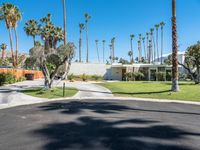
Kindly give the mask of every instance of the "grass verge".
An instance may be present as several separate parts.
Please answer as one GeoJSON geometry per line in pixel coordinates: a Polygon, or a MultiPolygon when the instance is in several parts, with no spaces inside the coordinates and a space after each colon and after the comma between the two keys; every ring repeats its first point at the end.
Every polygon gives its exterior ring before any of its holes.
{"type": "MultiPolygon", "coordinates": [[[[63,96],[63,89],[61,88],[56,88],[49,90],[42,88],[30,88],[32,89],[28,89],[21,92],[23,93],[34,97],[44,98],[53,99],[58,98],[62,98],[63,96]]],[[[71,97],[75,95],[78,91],[77,89],[73,88],[66,88],[65,91],[65,97],[71,97]]]]}
{"type": "Polygon", "coordinates": [[[170,91],[171,87],[171,82],[114,82],[112,83],[100,83],[99,85],[103,86],[107,88],[112,91],[112,92],[115,96],[126,97],[148,98],[163,99],[176,100],[180,100],[191,101],[200,102],[200,85],[195,85],[194,83],[188,82],[180,82],[180,87],[181,91],[176,93],[173,93],[170,91]]]}

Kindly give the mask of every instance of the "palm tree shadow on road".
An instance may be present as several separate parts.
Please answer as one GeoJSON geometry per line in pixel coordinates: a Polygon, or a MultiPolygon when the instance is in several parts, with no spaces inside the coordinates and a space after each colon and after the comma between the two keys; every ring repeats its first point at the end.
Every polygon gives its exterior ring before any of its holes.
{"type": "Polygon", "coordinates": [[[112,103],[104,102],[106,103],[86,102],[64,102],[60,103],[53,103],[39,107],[43,111],[49,111],[58,112],[58,114],[66,115],[66,117],[77,115],[76,120],[59,123],[52,123],[48,124],[42,128],[31,131],[31,134],[36,135],[42,136],[48,139],[48,143],[44,145],[43,149],[48,150],[65,149],[74,150],[78,149],[89,150],[144,150],[194,150],[190,147],[184,146],[181,144],[177,144],[176,139],[181,143],[181,139],[183,142],[186,136],[200,136],[200,133],[194,133],[186,131],[170,125],[162,124],[158,121],[146,119],[129,119],[125,116],[113,120],[114,115],[134,110],[133,108],[123,105],[117,105],[112,103]],[[84,115],[86,111],[88,112],[92,112],[93,115],[84,115]],[[103,115],[103,117],[99,117],[99,115],[103,115]]]}

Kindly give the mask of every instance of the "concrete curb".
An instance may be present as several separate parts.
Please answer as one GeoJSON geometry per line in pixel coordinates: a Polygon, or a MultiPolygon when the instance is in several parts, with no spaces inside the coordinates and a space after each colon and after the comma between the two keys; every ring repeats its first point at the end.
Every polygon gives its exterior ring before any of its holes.
{"type": "Polygon", "coordinates": [[[126,101],[124,100],[131,101],[140,101],[149,102],[164,103],[176,103],[185,104],[196,105],[200,105],[200,102],[195,102],[180,100],[172,100],[162,99],[158,99],[142,98],[138,98],[122,97],[97,97],[99,98],[93,97],[72,97],[70,98],[63,98],[55,99],[51,99],[51,101],[55,101],[70,100],[83,100],[87,99],[92,100],[96,99],[100,100],[98,99],[103,100],[111,100],[126,101]]]}
{"type": "Polygon", "coordinates": [[[87,100],[85,99],[90,100],[96,100],[94,99],[103,100],[109,100],[126,101],[138,101],[145,102],[162,103],[174,103],[190,105],[195,105],[200,106],[200,102],[194,102],[179,100],[172,100],[156,99],[139,98],[133,98],[117,97],[97,97],[99,98],[93,97],[77,97],[73,96],[75,97],[64,98],[52,99],[43,99],[40,101],[30,103],[18,104],[1,104],[0,111],[1,109],[5,109],[21,106],[25,106],[38,104],[42,104],[50,102],[64,101],[71,100],[87,100]]]}

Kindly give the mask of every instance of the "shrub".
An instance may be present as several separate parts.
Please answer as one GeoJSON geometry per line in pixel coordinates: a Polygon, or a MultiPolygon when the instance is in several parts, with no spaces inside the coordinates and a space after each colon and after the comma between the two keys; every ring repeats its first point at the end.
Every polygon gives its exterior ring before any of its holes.
{"type": "Polygon", "coordinates": [[[16,82],[17,82],[17,78],[13,75],[10,73],[1,73],[0,76],[0,84],[1,86],[5,84],[12,84],[16,82]]]}
{"type": "Polygon", "coordinates": [[[137,73],[133,73],[133,76],[137,82],[138,81],[144,80],[144,74],[141,72],[135,72],[137,73]]]}
{"type": "Polygon", "coordinates": [[[69,74],[67,77],[70,82],[73,82],[75,77],[73,74],[69,74]]]}
{"type": "Polygon", "coordinates": [[[157,80],[160,81],[165,81],[166,79],[166,73],[164,72],[160,72],[156,73],[157,80]]]}
{"type": "Polygon", "coordinates": [[[87,81],[88,80],[88,76],[85,74],[83,74],[79,77],[83,80],[81,81],[87,81]]]}
{"type": "Polygon", "coordinates": [[[98,75],[92,75],[91,77],[91,81],[92,80],[98,81],[103,80],[103,77],[98,75]]]}

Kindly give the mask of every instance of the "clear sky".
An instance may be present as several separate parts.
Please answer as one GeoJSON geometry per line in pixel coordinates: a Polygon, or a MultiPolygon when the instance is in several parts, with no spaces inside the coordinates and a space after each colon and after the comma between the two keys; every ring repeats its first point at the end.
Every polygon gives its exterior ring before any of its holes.
{"type": "MultiPolygon", "coordinates": [[[[156,24],[164,21],[166,24],[164,32],[164,46],[165,53],[170,53],[171,49],[171,0],[67,0],[67,24],[68,40],[73,42],[76,44],[77,48],[76,58],[78,58],[78,49],[79,29],[78,24],[84,22],[84,13],[87,12],[93,17],[89,22],[89,39],[90,61],[96,62],[97,58],[95,43],[96,38],[100,41],[99,48],[100,46],[100,54],[102,58],[102,44],[101,42],[103,39],[107,41],[106,46],[106,56],[109,57],[109,48],[108,46],[112,37],[116,37],[116,54],[119,58],[121,57],[128,58],[127,54],[130,49],[130,34],[134,34],[138,36],[140,33],[144,35],[147,31],[156,24]]],[[[39,19],[48,13],[52,14],[54,25],[63,26],[62,0],[0,0],[0,4],[7,2],[13,3],[19,7],[23,14],[23,18],[18,27],[19,37],[19,47],[21,52],[28,52],[32,46],[33,42],[31,37],[27,37],[23,29],[25,22],[30,19],[39,19]]],[[[188,46],[197,42],[200,38],[200,0],[177,0],[177,12],[178,32],[180,51],[184,51],[188,46]]],[[[0,43],[9,43],[9,37],[4,22],[0,21],[0,43]]],[[[85,32],[83,35],[83,59],[85,60],[86,53],[85,32]]],[[[137,38],[134,42],[134,50],[137,55],[137,38]]]]}

